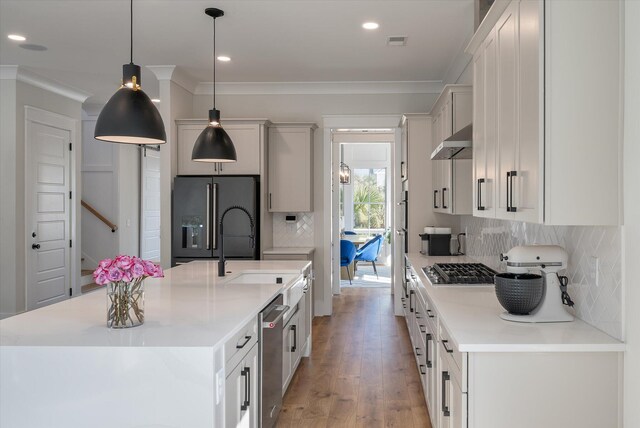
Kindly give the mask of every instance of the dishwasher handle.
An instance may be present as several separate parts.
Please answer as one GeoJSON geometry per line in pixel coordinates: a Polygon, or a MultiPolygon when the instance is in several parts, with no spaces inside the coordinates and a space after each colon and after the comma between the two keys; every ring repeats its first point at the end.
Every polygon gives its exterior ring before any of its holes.
{"type": "Polygon", "coordinates": [[[291,307],[287,305],[277,305],[263,318],[262,323],[262,328],[267,328],[271,329],[276,327],[276,326],[282,319],[284,315],[291,307]]]}

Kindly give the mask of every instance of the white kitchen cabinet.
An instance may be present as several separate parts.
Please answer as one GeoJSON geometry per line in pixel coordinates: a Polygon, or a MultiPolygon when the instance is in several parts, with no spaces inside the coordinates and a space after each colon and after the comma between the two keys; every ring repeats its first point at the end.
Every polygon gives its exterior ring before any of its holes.
{"type": "Polygon", "coordinates": [[[259,427],[260,421],[258,410],[259,406],[258,402],[259,398],[258,384],[259,374],[258,353],[259,345],[255,344],[244,357],[231,371],[227,373],[225,383],[225,426],[229,428],[234,428],[238,426],[255,427],[259,427]]]}
{"type": "MultiPolygon", "coordinates": [[[[486,318],[477,320],[478,325],[459,325],[463,317],[469,320],[468,315],[461,315],[467,306],[455,299],[460,308],[455,308],[445,290],[433,288],[419,271],[412,284],[420,314],[424,310],[427,319],[415,318],[417,329],[409,328],[414,347],[425,347],[424,359],[417,355],[415,359],[419,370],[423,371],[420,365],[427,365],[427,375],[420,375],[432,426],[442,428],[504,428],[516,426],[524,428],[580,426],[581,427],[620,427],[619,393],[622,380],[621,373],[622,353],[605,351],[588,346],[581,350],[575,350],[568,339],[573,333],[558,333],[558,344],[560,348],[543,351],[539,346],[522,339],[522,335],[530,334],[530,326],[502,321],[504,330],[515,329],[508,334],[513,336],[514,344],[527,343],[527,349],[511,350],[500,349],[509,341],[477,342],[475,338],[485,328],[486,318]],[[466,335],[467,343],[457,344],[448,327],[457,328],[458,337],[466,335]],[[464,353],[460,349],[464,346],[477,348],[464,353]],[[434,301],[448,312],[439,313],[434,301]],[[423,341],[418,337],[426,324],[423,341]],[[426,340],[427,334],[432,334],[432,340],[426,340]]],[[[409,258],[413,257],[415,263],[424,263],[421,255],[410,255],[405,258],[407,268],[412,269],[409,258]]],[[[548,341],[547,331],[538,333],[543,343],[548,341]]],[[[474,308],[474,321],[481,311],[481,304],[474,308]]],[[[405,318],[409,325],[415,313],[407,313],[405,318]]],[[[558,328],[557,324],[540,327],[540,329],[558,328]]],[[[489,315],[498,319],[498,311],[489,315]]],[[[577,331],[590,327],[576,326],[577,331]]]]}
{"type": "Polygon", "coordinates": [[[262,160],[265,156],[266,130],[269,122],[264,119],[226,119],[223,123],[223,127],[233,141],[237,156],[237,162],[227,163],[216,163],[196,162],[191,160],[191,156],[195,142],[202,131],[209,123],[203,119],[182,119],[176,121],[178,137],[177,152],[177,165],[178,175],[261,175],[262,160]]]}
{"type": "Polygon", "coordinates": [[[403,183],[408,203],[405,205],[407,221],[405,237],[409,252],[418,252],[421,248],[421,241],[419,236],[425,226],[434,223],[434,218],[431,208],[432,203],[429,191],[432,187],[432,169],[435,165],[429,159],[432,148],[433,128],[432,117],[425,113],[415,113],[413,114],[404,114],[400,124],[402,131],[406,138],[407,150],[407,181],[403,183]]]}
{"type": "Polygon", "coordinates": [[[313,145],[314,131],[318,126],[313,123],[274,123],[269,129],[268,170],[268,208],[270,212],[313,212],[313,145]]]}
{"type": "Polygon", "coordinates": [[[283,329],[283,380],[282,391],[283,397],[295,372],[299,364],[302,353],[300,338],[300,311],[298,310],[290,319],[283,329]]]}
{"type": "MultiPolygon", "coordinates": [[[[432,192],[430,198],[434,212],[453,214],[471,214],[471,187],[472,165],[471,160],[455,159],[451,160],[436,160],[430,161],[432,166],[432,192]]],[[[446,85],[432,109],[433,133],[433,150],[444,140],[471,123],[472,117],[472,98],[471,85],[446,85]]]]}
{"type": "Polygon", "coordinates": [[[620,75],[622,60],[620,52],[621,1],[597,1],[578,4],[567,0],[513,0],[495,3],[466,50],[474,56],[474,120],[474,215],[554,225],[617,225],[620,221],[619,186],[621,98],[620,75]],[[593,28],[598,28],[598,37],[593,40],[593,28]]]}

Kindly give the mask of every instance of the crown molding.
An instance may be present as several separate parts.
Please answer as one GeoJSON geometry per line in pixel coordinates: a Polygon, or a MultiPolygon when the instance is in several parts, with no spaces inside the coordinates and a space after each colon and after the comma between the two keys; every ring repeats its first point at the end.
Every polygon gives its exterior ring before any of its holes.
{"type": "Polygon", "coordinates": [[[39,75],[18,65],[0,65],[0,80],[16,80],[48,91],[82,103],[92,95],[92,94],[56,81],[54,81],[39,75]]]}
{"type": "Polygon", "coordinates": [[[193,94],[197,86],[195,82],[179,67],[175,65],[147,65],[146,68],[153,72],[158,81],[162,81],[169,80],[177,84],[189,92],[193,94]]]}
{"type": "MultiPolygon", "coordinates": [[[[333,82],[225,82],[216,84],[216,93],[220,95],[311,95],[344,94],[348,95],[359,94],[440,94],[444,85],[442,81],[337,81],[333,82]]],[[[213,82],[201,82],[196,85],[194,95],[211,95],[213,91],[213,82]]]]}
{"type": "Polygon", "coordinates": [[[375,128],[392,129],[398,127],[402,118],[402,115],[394,114],[388,114],[386,115],[322,115],[323,120],[322,124],[323,128],[331,128],[335,129],[350,128],[377,129],[375,128]]]}

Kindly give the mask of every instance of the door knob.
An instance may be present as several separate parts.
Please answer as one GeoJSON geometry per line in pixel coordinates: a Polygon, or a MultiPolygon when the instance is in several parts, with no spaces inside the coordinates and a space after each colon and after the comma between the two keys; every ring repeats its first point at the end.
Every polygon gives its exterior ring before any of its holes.
{"type": "Polygon", "coordinates": [[[40,244],[32,244],[32,249],[40,249],[40,244]]]}

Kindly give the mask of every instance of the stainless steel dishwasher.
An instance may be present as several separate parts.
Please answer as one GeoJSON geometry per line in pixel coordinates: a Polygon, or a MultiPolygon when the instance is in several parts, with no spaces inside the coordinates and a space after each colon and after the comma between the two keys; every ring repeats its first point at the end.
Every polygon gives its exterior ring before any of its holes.
{"type": "Polygon", "coordinates": [[[260,385],[261,397],[260,406],[261,420],[261,427],[270,428],[274,426],[282,406],[282,383],[283,349],[282,334],[284,314],[288,311],[289,306],[283,305],[283,295],[278,295],[260,314],[260,366],[261,380],[260,385]]]}

